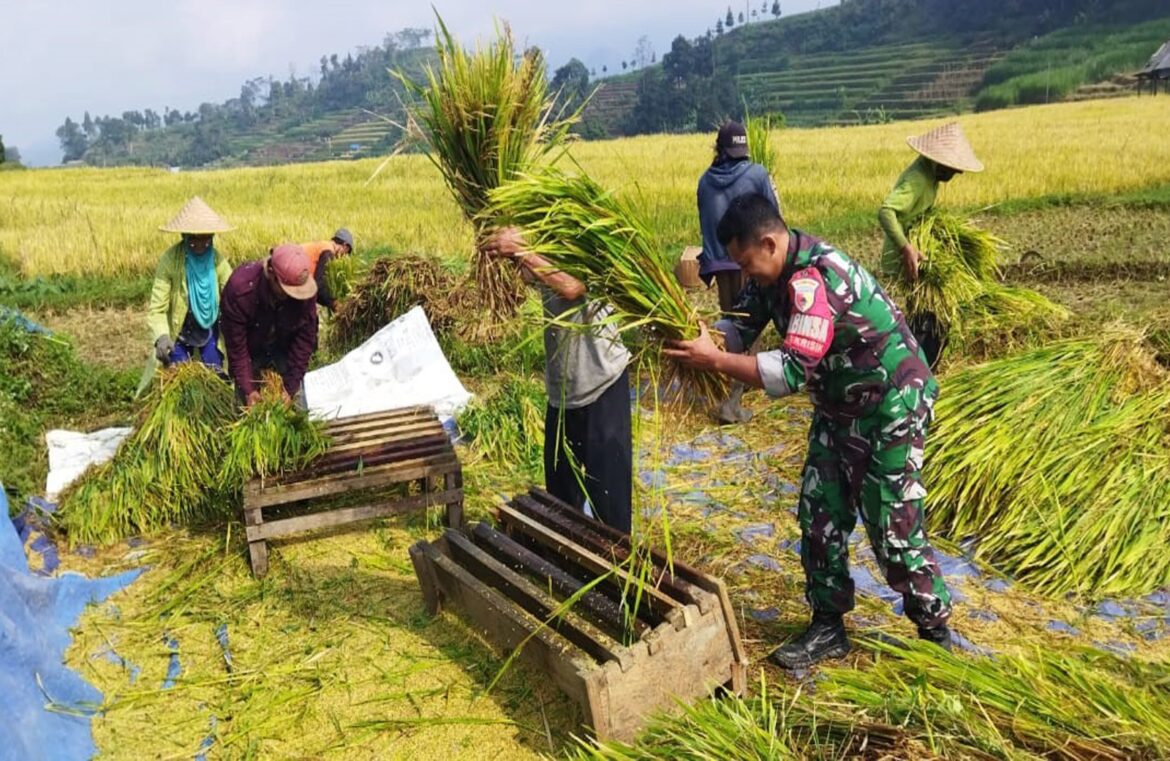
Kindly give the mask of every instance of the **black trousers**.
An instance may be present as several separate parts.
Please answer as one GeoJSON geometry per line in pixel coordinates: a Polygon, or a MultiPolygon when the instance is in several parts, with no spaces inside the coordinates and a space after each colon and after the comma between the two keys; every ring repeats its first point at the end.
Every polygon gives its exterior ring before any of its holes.
{"type": "Polygon", "coordinates": [[[935,314],[930,312],[924,312],[917,315],[910,320],[909,327],[926,356],[928,366],[933,370],[936,366],[939,358],[947,343],[947,329],[937,318],[935,314]]]}
{"type": "Polygon", "coordinates": [[[632,438],[629,376],[627,370],[594,402],[584,407],[562,410],[549,405],[546,412],[544,454],[546,489],[554,496],[581,510],[587,498],[595,515],[607,525],[627,533],[631,530],[632,482],[632,438]],[[574,462],[581,471],[574,470],[574,462]]]}

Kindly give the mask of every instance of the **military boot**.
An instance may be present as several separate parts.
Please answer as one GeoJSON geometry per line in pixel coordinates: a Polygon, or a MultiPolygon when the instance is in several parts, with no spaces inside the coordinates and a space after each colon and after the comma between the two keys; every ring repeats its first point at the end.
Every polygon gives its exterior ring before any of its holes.
{"type": "Polygon", "coordinates": [[[794,640],[776,649],[769,657],[771,661],[783,668],[791,670],[807,668],[823,660],[841,658],[851,650],[841,614],[827,612],[814,612],[811,624],[803,633],[794,640]]]}
{"type": "Polygon", "coordinates": [[[944,624],[938,626],[929,628],[918,627],[918,634],[920,639],[934,643],[948,652],[952,652],[952,637],[949,628],[944,624]]]}

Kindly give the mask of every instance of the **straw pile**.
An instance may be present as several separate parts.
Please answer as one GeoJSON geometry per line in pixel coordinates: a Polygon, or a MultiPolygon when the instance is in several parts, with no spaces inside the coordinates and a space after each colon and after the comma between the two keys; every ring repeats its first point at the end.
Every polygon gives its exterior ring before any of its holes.
{"type": "MultiPolygon", "coordinates": [[[[429,146],[429,154],[467,218],[476,224],[478,238],[494,226],[490,215],[485,216],[490,191],[546,162],[555,161],[563,152],[577,114],[566,117],[558,109],[546,78],[546,62],[538,49],[532,48],[518,58],[509,28],[504,26],[493,43],[470,54],[458,45],[440,17],[435,42],[438,64],[426,69],[426,83],[419,84],[397,75],[417,101],[411,112],[429,146]]],[[[492,315],[511,316],[524,298],[523,286],[514,273],[477,250],[472,262],[482,301],[492,315]]]]}
{"type": "Polygon", "coordinates": [[[466,283],[436,260],[414,255],[380,258],[373,262],[363,279],[337,310],[330,337],[331,349],[343,353],[358,346],[387,324],[415,306],[422,306],[436,334],[441,336],[459,324],[469,324],[478,320],[477,311],[466,283]]]}
{"type": "Polygon", "coordinates": [[[1066,340],[948,375],[936,410],[938,422],[927,455],[931,494],[930,517],[932,529],[955,539],[976,538],[978,557],[1007,571],[1036,591],[1054,595],[1070,593],[1083,597],[1145,594],[1170,583],[1170,556],[1163,550],[1170,540],[1170,376],[1155,360],[1153,351],[1138,332],[1116,326],[1093,336],[1066,340]]]}
{"type": "Polygon", "coordinates": [[[908,318],[931,312],[944,327],[949,328],[948,347],[978,356],[1027,342],[1055,329],[1069,316],[1068,311],[1032,290],[1002,285],[999,260],[1006,245],[1002,240],[958,216],[935,210],[926,214],[910,231],[909,240],[923,255],[918,280],[913,283],[905,282],[900,252],[885,250],[881,264],[884,276],[901,284],[904,309],[908,318]]]}
{"type": "Polygon", "coordinates": [[[703,761],[707,759],[908,758],[1122,760],[1163,758],[1170,736],[1170,693],[1163,668],[1085,648],[1067,650],[1037,649],[1026,654],[974,659],[953,655],[929,644],[868,641],[875,662],[821,669],[814,693],[761,687],[759,696],[743,699],[731,695],[684,708],[679,716],[657,718],[633,744],[580,742],[575,758],[599,761],[638,761],[663,758],[703,761]]]}
{"type": "Polygon", "coordinates": [[[145,401],[136,429],[122,444],[112,460],[90,470],[63,494],[57,520],[72,542],[106,544],[131,535],[155,533],[176,524],[184,525],[229,518],[236,511],[244,482],[254,475],[269,475],[300,466],[324,450],[326,443],[318,426],[308,420],[306,412],[287,406],[276,383],[267,382],[262,401],[250,408],[238,422],[232,388],[203,365],[191,361],[166,370],[145,401]]]}
{"type": "MultiPolygon", "coordinates": [[[[699,317],[650,232],[633,208],[583,174],[572,176],[553,169],[519,179],[492,191],[493,216],[523,229],[529,251],[545,257],[559,269],[583,282],[591,297],[607,303],[613,308],[613,318],[628,339],[633,331],[642,330],[655,339],[650,350],[656,353],[662,339],[694,339],[699,333],[699,317]]],[[[725,397],[725,382],[719,377],[669,364],[662,385],[666,389],[675,385],[678,398],[709,401],[725,397]]]]}

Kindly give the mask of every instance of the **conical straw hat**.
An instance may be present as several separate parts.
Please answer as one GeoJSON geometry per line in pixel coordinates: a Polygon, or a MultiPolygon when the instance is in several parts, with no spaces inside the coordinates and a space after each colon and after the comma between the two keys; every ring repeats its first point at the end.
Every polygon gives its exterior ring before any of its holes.
{"type": "Polygon", "coordinates": [[[977,173],[983,171],[984,165],[980,162],[958,123],[952,122],[919,136],[908,138],[907,143],[918,153],[934,162],[960,171],[977,173]]]}
{"type": "Polygon", "coordinates": [[[212,234],[230,231],[232,227],[217,214],[200,197],[196,196],[191,199],[173,219],[158,229],[164,232],[199,235],[204,234],[212,234]]]}

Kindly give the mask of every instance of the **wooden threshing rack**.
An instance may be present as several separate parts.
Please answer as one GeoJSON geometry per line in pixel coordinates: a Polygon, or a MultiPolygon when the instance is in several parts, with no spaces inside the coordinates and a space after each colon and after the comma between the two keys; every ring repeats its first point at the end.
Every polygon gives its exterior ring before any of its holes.
{"type": "Polygon", "coordinates": [[[480,522],[466,532],[449,529],[436,543],[419,542],[409,550],[428,610],[434,614],[447,604],[459,609],[492,645],[508,653],[522,645],[520,658],[549,677],[583,709],[584,721],[600,739],[632,739],[651,712],[677,709],[677,700],[698,700],[720,687],[741,695],[745,687],[747,657],[723,582],[675,561],[671,575],[661,554],[653,555],[652,583],[646,585],[636,618],[629,622],[621,591],[632,580],[614,564],[629,557],[630,537],[588,517],[537,488],[499,507],[497,528],[480,522]],[[595,580],[602,579],[566,610],[565,602],[595,580]]]}
{"type": "Polygon", "coordinates": [[[260,578],[268,572],[268,539],[428,508],[433,505],[446,505],[448,526],[461,527],[463,522],[461,466],[449,437],[433,410],[424,406],[338,419],[325,426],[332,443],[329,451],[305,469],[273,479],[254,479],[245,486],[243,499],[246,531],[253,573],[260,578]],[[399,485],[418,484],[417,494],[407,494],[399,485]],[[330,507],[341,498],[346,501],[345,507],[330,507]]]}

